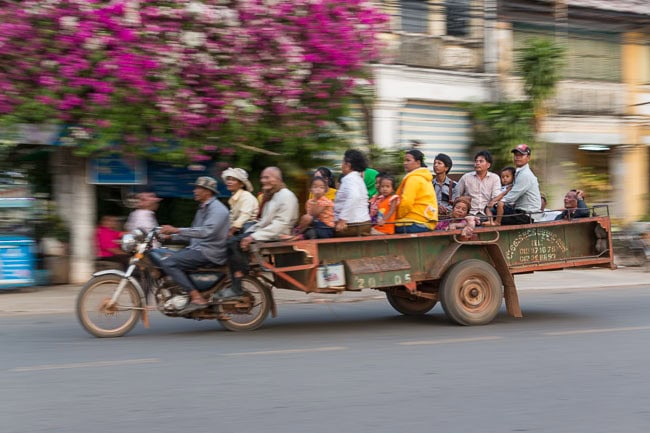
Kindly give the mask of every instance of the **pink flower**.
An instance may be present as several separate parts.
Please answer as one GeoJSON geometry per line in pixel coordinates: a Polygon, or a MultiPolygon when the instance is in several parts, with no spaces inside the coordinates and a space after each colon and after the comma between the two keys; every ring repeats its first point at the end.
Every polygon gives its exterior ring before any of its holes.
{"type": "MultiPolygon", "coordinates": [[[[0,55],[5,66],[0,73],[0,113],[19,113],[26,104],[34,102],[56,108],[59,121],[128,132],[132,138],[124,146],[136,147],[168,142],[169,137],[200,143],[222,132],[244,142],[269,128],[288,138],[307,136],[332,119],[332,109],[353,92],[353,78],[362,75],[366,64],[380,59],[376,35],[384,30],[388,19],[363,0],[300,0],[272,2],[249,0],[238,2],[203,0],[200,13],[191,12],[191,0],[164,1],[160,0],[139,1],[59,0],[47,3],[37,0],[26,0],[21,2],[6,2],[0,10],[0,55]],[[202,42],[188,44],[182,39],[184,34],[194,35],[202,42]]],[[[228,150],[209,145],[196,150],[196,154],[219,151],[228,156],[228,150]]]]}

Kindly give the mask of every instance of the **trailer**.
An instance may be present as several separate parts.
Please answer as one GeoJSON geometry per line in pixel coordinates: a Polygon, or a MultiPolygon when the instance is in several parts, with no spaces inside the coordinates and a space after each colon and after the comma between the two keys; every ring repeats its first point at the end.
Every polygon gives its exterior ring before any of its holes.
{"type": "MultiPolygon", "coordinates": [[[[508,315],[519,318],[523,316],[518,297],[514,275],[579,267],[606,267],[615,270],[610,219],[607,215],[561,221],[544,222],[522,225],[477,228],[471,238],[463,238],[460,230],[405,234],[262,243],[254,246],[252,253],[252,273],[266,288],[278,288],[313,293],[337,294],[346,291],[376,290],[385,292],[389,304],[402,315],[425,315],[439,302],[450,321],[460,325],[483,325],[489,323],[496,317],[504,299],[508,315]]],[[[271,299],[270,312],[277,315],[275,302],[271,299]]]]}

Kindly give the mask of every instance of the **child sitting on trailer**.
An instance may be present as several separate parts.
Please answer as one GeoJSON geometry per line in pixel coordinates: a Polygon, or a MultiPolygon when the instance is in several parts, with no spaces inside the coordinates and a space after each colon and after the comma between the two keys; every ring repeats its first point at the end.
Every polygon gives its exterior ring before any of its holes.
{"type": "Polygon", "coordinates": [[[488,220],[485,225],[490,225],[497,226],[501,225],[501,221],[504,214],[514,214],[514,207],[512,203],[505,203],[502,199],[512,188],[516,171],[515,167],[509,166],[502,169],[500,173],[501,183],[501,193],[489,202],[485,210],[486,215],[488,216],[488,220]],[[496,214],[496,218],[492,217],[496,214]]]}
{"type": "Polygon", "coordinates": [[[327,179],[319,176],[316,176],[311,179],[310,192],[311,198],[306,201],[306,213],[300,218],[298,226],[294,230],[294,236],[289,238],[291,240],[328,238],[333,237],[334,231],[334,203],[326,195],[329,187],[327,179]]]}
{"type": "Polygon", "coordinates": [[[399,203],[400,197],[395,194],[395,177],[385,174],[378,178],[378,194],[372,197],[370,201],[370,214],[373,225],[371,230],[371,234],[376,235],[394,234],[395,230],[394,222],[396,218],[396,211],[399,203]]]}

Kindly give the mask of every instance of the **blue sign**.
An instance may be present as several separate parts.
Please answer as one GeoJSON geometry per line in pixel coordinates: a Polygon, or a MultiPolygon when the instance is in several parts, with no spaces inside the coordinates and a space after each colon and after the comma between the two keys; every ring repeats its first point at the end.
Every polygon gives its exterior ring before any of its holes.
{"type": "Polygon", "coordinates": [[[0,236],[0,289],[4,289],[34,285],[34,252],[35,244],[33,240],[29,238],[17,236],[0,236]]]}
{"type": "Polygon", "coordinates": [[[88,177],[88,182],[92,184],[117,185],[135,185],[147,183],[146,170],[146,165],[143,161],[134,157],[127,157],[115,154],[104,156],[89,160],[87,173],[88,177]]]}
{"type": "Polygon", "coordinates": [[[149,162],[148,173],[149,182],[148,187],[160,197],[170,198],[174,197],[181,198],[193,198],[193,184],[199,176],[208,176],[213,177],[218,181],[217,188],[220,197],[225,197],[230,196],[230,192],[226,189],[225,184],[220,177],[215,175],[214,164],[207,166],[199,166],[192,170],[184,166],[179,167],[164,163],[154,162],[149,162]]]}

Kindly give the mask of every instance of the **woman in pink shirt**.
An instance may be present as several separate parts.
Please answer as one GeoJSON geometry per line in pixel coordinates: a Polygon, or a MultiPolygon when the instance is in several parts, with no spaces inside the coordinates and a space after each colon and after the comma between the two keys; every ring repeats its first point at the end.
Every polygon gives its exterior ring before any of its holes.
{"type": "Polygon", "coordinates": [[[127,268],[130,257],[121,250],[119,244],[122,236],[122,232],[118,230],[119,225],[118,220],[115,216],[106,215],[101,218],[99,227],[97,228],[96,233],[97,259],[104,261],[111,261],[121,264],[123,269],[127,268]]]}

